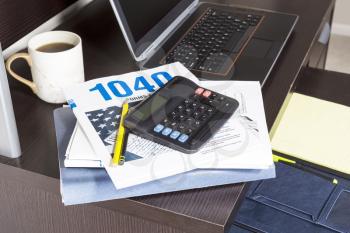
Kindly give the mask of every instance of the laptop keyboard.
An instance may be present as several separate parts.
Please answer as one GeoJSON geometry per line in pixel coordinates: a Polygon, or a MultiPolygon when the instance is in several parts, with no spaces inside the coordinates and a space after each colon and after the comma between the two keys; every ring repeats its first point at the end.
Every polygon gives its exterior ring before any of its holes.
{"type": "Polygon", "coordinates": [[[224,73],[231,67],[242,49],[254,33],[262,18],[262,15],[242,14],[238,14],[209,8],[208,10],[185,36],[165,58],[165,63],[180,62],[189,69],[217,73],[224,73]]]}

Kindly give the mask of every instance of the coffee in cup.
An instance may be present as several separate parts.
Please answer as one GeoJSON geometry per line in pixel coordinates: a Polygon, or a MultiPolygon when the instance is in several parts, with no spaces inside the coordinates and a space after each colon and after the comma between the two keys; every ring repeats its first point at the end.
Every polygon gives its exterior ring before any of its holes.
{"type": "Polygon", "coordinates": [[[35,36],[28,42],[28,53],[18,53],[13,55],[7,60],[6,67],[9,73],[17,80],[30,87],[35,94],[41,99],[50,103],[64,103],[66,100],[63,94],[63,89],[68,86],[78,83],[84,82],[84,71],[82,47],[82,42],[80,37],[75,33],[64,31],[50,31],[35,36]],[[31,68],[32,77],[33,81],[30,81],[20,76],[13,71],[11,67],[12,63],[19,58],[25,59],[31,68]]]}

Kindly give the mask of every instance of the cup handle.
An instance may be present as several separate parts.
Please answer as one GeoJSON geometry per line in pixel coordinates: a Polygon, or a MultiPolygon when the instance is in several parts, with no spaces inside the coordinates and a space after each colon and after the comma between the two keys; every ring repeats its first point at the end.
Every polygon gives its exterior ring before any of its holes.
{"type": "Polygon", "coordinates": [[[13,62],[17,59],[21,58],[27,61],[28,64],[31,68],[32,66],[32,61],[29,54],[27,53],[18,53],[11,56],[8,59],[6,63],[6,68],[9,73],[13,78],[26,85],[30,87],[35,94],[37,93],[37,89],[36,85],[32,82],[20,76],[13,71],[11,67],[13,62]]]}

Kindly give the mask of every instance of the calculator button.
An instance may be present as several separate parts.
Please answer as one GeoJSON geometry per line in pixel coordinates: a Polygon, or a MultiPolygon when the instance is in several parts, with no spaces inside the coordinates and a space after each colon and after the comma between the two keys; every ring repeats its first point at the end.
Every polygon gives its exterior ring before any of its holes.
{"type": "Polygon", "coordinates": [[[176,108],[177,110],[177,111],[181,112],[182,111],[186,108],[184,107],[186,106],[180,105],[176,108]]]}
{"type": "Polygon", "coordinates": [[[185,134],[182,134],[178,139],[178,141],[182,142],[180,143],[185,143],[189,138],[189,136],[185,134]]]}
{"type": "Polygon", "coordinates": [[[164,119],[163,124],[165,127],[169,126],[169,124],[172,123],[168,120],[170,119],[164,119]]]}
{"type": "Polygon", "coordinates": [[[193,113],[193,109],[187,108],[185,111],[185,112],[187,115],[191,115],[193,113]]]}
{"type": "Polygon", "coordinates": [[[174,117],[172,116],[177,116],[178,113],[174,111],[170,113],[171,116],[174,117]]]}
{"type": "Polygon", "coordinates": [[[194,112],[192,116],[194,119],[197,119],[202,115],[198,112],[194,112]]]}
{"type": "Polygon", "coordinates": [[[203,96],[207,98],[209,98],[211,96],[212,92],[208,90],[206,90],[205,92],[204,90],[203,96]]]}
{"type": "Polygon", "coordinates": [[[202,115],[200,118],[201,121],[206,121],[208,118],[208,116],[206,115],[202,115]]]}
{"type": "Polygon", "coordinates": [[[173,129],[179,124],[176,122],[172,122],[170,125],[173,129]]]}
{"type": "Polygon", "coordinates": [[[219,96],[215,93],[211,93],[213,94],[209,97],[212,99],[214,99],[218,97],[219,96]]]}
{"type": "Polygon", "coordinates": [[[172,129],[170,128],[166,128],[162,131],[162,135],[167,136],[172,132],[172,129]]]}
{"type": "Polygon", "coordinates": [[[175,139],[177,139],[180,135],[181,133],[178,131],[174,131],[170,134],[170,138],[175,139]]]}
{"type": "Polygon", "coordinates": [[[204,102],[206,104],[212,106],[214,105],[215,101],[211,99],[205,99],[204,102]]]}
{"type": "Polygon", "coordinates": [[[195,103],[192,103],[191,107],[193,108],[197,108],[199,104],[197,102],[193,102],[195,103]]]}
{"type": "Polygon", "coordinates": [[[186,117],[184,116],[186,115],[181,115],[183,114],[179,115],[179,121],[184,121],[186,117]]]}
{"type": "Polygon", "coordinates": [[[208,108],[207,111],[207,113],[212,114],[214,111],[214,109],[212,108],[208,108]]]}
{"type": "Polygon", "coordinates": [[[220,101],[224,101],[225,99],[225,97],[221,96],[217,99],[220,101]]]}
{"type": "Polygon", "coordinates": [[[190,126],[192,126],[196,121],[196,120],[192,118],[187,118],[189,119],[186,119],[185,123],[190,126]]]}
{"type": "Polygon", "coordinates": [[[172,121],[178,121],[179,120],[179,116],[175,115],[177,116],[173,116],[172,119],[172,121]]]}
{"type": "Polygon", "coordinates": [[[182,132],[184,132],[186,128],[187,127],[183,124],[180,124],[178,127],[178,129],[182,132]]]}
{"type": "Polygon", "coordinates": [[[197,127],[199,127],[201,124],[201,122],[197,120],[197,121],[194,122],[194,126],[197,127]]]}
{"type": "Polygon", "coordinates": [[[179,117],[179,121],[182,121],[186,119],[186,116],[182,114],[180,114],[179,117]]]}
{"type": "Polygon", "coordinates": [[[188,136],[189,135],[193,133],[193,130],[189,128],[190,129],[186,129],[185,132],[188,136]]]}
{"type": "Polygon", "coordinates": [[[201,96],[195,94],[191,96],[190,99],[194,101],[199,101],[201,98],[201,96]]]}
{"type": "Polygon", "coordinates": [[[154,128],[154,132],[159,133],[164,129],[164,125],[160,124],[159,124],[154,128]]]}
{"type": "Polygon", "coordinates": [[[193,103],[193,100],[188,99],[187,98],[184,102],[186,106],[188,106],[193,103]]]}
{"type": "Polygon", "coordinates": [[[177,115],[173,117],[173,121],[179,121],[180,120],[179,115],[177,115]]]}
{"type": "Polygon", "coordinates": [[[217,107],[217,106],[221,105],[221,102],[217,101],[218,100],[213,100],[209,99],[208,101],[209,105],[213,107],[217,107]]]}
{"type": "Polygon", "coordinates": [[[197,88],[195,92],[196,95],[201,95],[204,91],[204,89],[202,88],[197,88]]]}
{"type": "Polygon", "coordinates": [[[204,112],[207,108],[206,106],[202,105],[198,108],[200,112],[204,112]]]}
{"type": "Polygon", "coordinates": [[[174,121],[177,121],[179,119],[179,115],[175,112],[173,112],[170,114],[170,118],[174,121]]]}

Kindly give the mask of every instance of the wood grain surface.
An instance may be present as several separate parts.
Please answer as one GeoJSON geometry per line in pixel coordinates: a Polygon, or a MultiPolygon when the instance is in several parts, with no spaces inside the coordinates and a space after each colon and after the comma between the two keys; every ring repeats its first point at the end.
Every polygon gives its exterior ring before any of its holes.
{"type": "Polygon", "coordinates": [[[0,182],[0,201],[1,205],[0,218],[1,225],[0,229],[0,233],[90,233],[163,233],[183,233],[185,232],[162,224],[149,221],[129,215],[122,214],[117,212],[91,205],[87,205],[68,207],[64,207],[61,202],[61,198],[59,194],[54,194],[50,192],[43,192],[26,184],[7,181],[2,179],[0,182]]]}
{"type": "Polygon", "coordinates": [[[349,89],[350,85],[350,75],[342,73],[309,68],[302,71],[299,78],[294,91],[303,94],[329,101],[345,105],[350,107],[350,93],[349,89]]]}
{"type": "MultiPolygon", "coordinates": [[[[13,192],[17,200],[27,187],[20,187],[27,184],[34,189],[27,202],[32,198],[34,203],[31,207],[35,211],[47,211],[47,215],[68,214],[72,219],[76,218],[81,227],[79,215],[83,215],[85,210],[90,215],[103,214],[108,221],[123,219],[137,230],[132,232],[178,232],[184,231],[195,233],[211,233],[227,231],[241,200],[244,196],[245,184],[240,184],[180,192],[104,202],[77,208],[73,207],[73,211],[68,213],[70,207],[65,209],[59,201],[59,177],[56,145],[52,115],[52,110],[60,106],[47,104],[40,100],[26,87],[10,79],[11,90],[23,153],[21,158],[12,160],[0,157],[0,176],[2,181],[8,181],[2,184],[7,195],[13,192]],[[132,216],[142,221],[136,222],[123,216],[132,216]],[[37,194],[43,201],[35,198],[35,192],[45,192],[46,194],[37,194]],[[15,181],[21,183],[10,187],[9,181],[15,181]],[[154,222],[155,226],[148,226],[148,222],[154,222]],[[145,221],[144,228],[140,227],[141,222],[145,221]],[[164,230],[159,224],[169,227],[164,230]],[[59,213],[51,213],[56,209],[59,213]]],[[[334,7],[334,0],[291,0],[211,0],[215,2],[229,4],[236,4],[297,14],[301,17],[291,39],[284,50],[263,90],[268,125],[271,127],[286,96],[293,86],[301,69],[309,63],[310,50],[317,39],[325,19],[329,18],[334,7]]],[[[76,32],[82,37],[84,53],[86,77],[88,79],[134,71],[137,67],[130,54],[112,11],[107,0],[96,0],[75,17],[58,28],[76,32]]],[[[30,72],[24,63],[19,61],[15,64],[15,68],[26,77],[30,77],[30,72]]],[[[101,227],[100,232],[109,232],[108,222],[102,222],[101,227]]],[[[46,225],[55,224],[53,220],[48,217],[43,220],[46,225]]],[[[1,217],[0,224],[10,221],[10,225],[16,223],[1,217]]],[[[68,223],[63,217],[58,216],[57,222],[68,223]]],[[[7,196],[0,200],[1,204],[9,200],[11,196],[7,196]]],[[[23,224],[29,220],[22,215],[23,224]]],[[[93,229],[80,232],[99,232],[93,229]]],[[[130,232],[132,231],[114,231],[118,232],[130,232]]],[[[75,225],[71,221],[68,225],[75,225]]]]}
{"type": "Polygon", "coordinates": [[[2,44],[3,49],[5,49],[12,44],[33,30],[52,17],[57,14],[77,0],[10,0],[0,0],[0,41],[2,44]]]}

